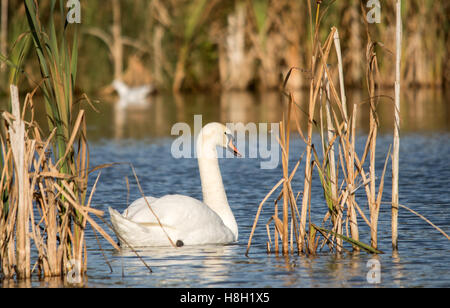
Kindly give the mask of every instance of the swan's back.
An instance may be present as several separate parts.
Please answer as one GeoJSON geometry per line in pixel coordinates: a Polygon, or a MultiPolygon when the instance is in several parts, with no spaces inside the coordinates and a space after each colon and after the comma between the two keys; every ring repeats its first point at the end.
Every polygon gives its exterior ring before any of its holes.
{"type": "Polygon", "coordinates": [[[142,198],[135,201],[121,214],[114,210],[110,209],[111,217],[114,229],[122,244],[128,244],[134,247],[149,246],[161,246],[170,245],[167,235],[170,237],[173,243],[181,243],[185,245],[192,245],[216,243],[229,243],[237,240],[229,228],[225,226],[221,218],[210,208],[202,202],[188,196],[178,195],[167,195],[160,198],[146,197],[149,204],[142,198]],[[162,229],[155,216],[149,208],[149,205],[157,217],[165,230],[162,229]]]}
{"type": "Polygon", "coordinates": [[[144,85],[136,87],[130,87],[120,80],[114,80],[112,84],[114,88],[118,92],[119,96],[123,103],[132,104],[143,104],[145,99],[154,89],[153,85],[144,85]]]}

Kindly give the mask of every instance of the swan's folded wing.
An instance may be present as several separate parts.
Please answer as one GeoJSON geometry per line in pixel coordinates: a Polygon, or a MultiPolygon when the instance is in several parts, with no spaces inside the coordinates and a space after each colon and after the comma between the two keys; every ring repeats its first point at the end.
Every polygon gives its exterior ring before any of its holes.
{"type": "Polygon", "coordinates": [[[148,201],[147,202],[142,198],[135,200],[121,215],[133,221],[137,222],[141,222],[154,221],[153,215],[151,213],[148,208],[149,205],[155,202],[155,201],[159,199],[151,196],[147,196],[144,198],[148,201]]]}
{"type": "Polygon", "coordinates": [[[115,231],[118,236],[119,240],[135,247],[144,246],[162,246],[171,245],[166,236],[168,235],[174,243],[180,240],[186,245],[197,244],[222,243],[229,243],[236,240],[231,230],[225,226],[221,218],[210,208],[204,203],[191,197],[180,195],[167,195],[148,203],[142,198],[135,201],[129,208],[130,212],[127,218],[121,215],[116,211],[110,208],[111,218],[115,231]],[[156,219],[155,215],[158,217],[159,221],[156,219]]]}
{"type": "Polygon", "coordinates": [[[167,195],[155,201],[152,205],[161,222],[165,225],[174,227],[178,233],[178,239],[182,240],[186,245],[195,244],[223,243],[227,243],[235,241],[234,236],[230,229],[225,226],[221,218],[208,206],[204,203],[191,197],[182,195],[167,195]]]}

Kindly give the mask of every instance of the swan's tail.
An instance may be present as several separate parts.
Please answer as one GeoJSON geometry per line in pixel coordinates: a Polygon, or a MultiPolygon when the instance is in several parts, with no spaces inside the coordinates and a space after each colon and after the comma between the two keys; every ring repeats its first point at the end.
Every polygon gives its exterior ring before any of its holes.
{"type": "Polygon", "coordinates": [[[114,233],[118,239],[121,247],[127,247],[132,246],[132,248],[142,246],[142,240],[145,239],[151,238],[150,234],[141,226],[139,224],[128,219],[122,215],[116,210],[110,207],[109,206],[109,211],[114,233]]]}
{"type": "Polygon", "coordinates": [[[120,243],[121,247],[130,247],[135,248],[135,247],[158,246],[163,246],[170,245],[166,235],[163,232],[161,227],[157,224],[143,224],[137,223],[127,218],[126,218],[113,208],[109,207],[109,211],[114,233],[115,233],[120,243]]]}
{"type": "Polygon", "coordinates": [[[119,212],[114,209],[110,207],[108,208],[110,215],[110,219],[112,224],[113,230],[117,237],[121,246],[123,245],[124,240],[121,234],[123,234],[123,227],[125,224],[123,223],[123,219],[125,219],[119,212]]]}

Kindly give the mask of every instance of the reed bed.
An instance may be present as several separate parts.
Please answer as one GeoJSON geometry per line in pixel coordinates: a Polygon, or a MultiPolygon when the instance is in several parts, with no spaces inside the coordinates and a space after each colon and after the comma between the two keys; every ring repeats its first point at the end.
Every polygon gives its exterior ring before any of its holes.
{"type": "MultiPolygon", "coordinates": [[[[62,17],[57,26],[54,20],[57,1],[51,1],[51,17],[47,29],[41,22],[37,3],[31,0],[24,0],[29,30],[21,38],[31,40],[32,44],[41,73],[41,79],[32,93],[27,94],[21,108],[18,87],[12,83],[10,90],[11,113],[5,111],[2,115],[1,153],[2,165],[0,181],[2,196],[0,203],[0,257],[1,277],[6,279],[15,277],[19,279],[28,278],[34,273],[45,277],[70,275],[73,282],[79,283],[87,268],[87,256],[84,236],[88,222],[94,231],[99,233],[117,249],[117,244],[100,226],[92,216],[102,217],[104,212],[90,207],[100,173],[88,194],[89,152],[87,141],[85,113],[74,99],[74,89],[76,80],[78,48],[76,28],[70,34],[73,40],[69,43],[69,32],[62,17]],[[48,123],[36,123],[34,117],[34,94],[38,91],[43,93],[48,123]],[[45,124],[50,132],[46,134],[45,124]]],[[[16,76],[21,63],[8,62],[16,76]]],[[[64,16],[64,2],[59,0],[60,16],[64,16]]],[[[26,44],[18,44],[22,50],[18,53],[25,54],[26,44]]],[[[19,78],[13,78],[17,83],[19,78]]]]}
{"type": "MultiPolygon", "coordinates": [[[[284,0],[235,0],[231,1],[177,0],[149,0],[116,1],[87,1],[83,3],[82,32],[88,34],[81,37],[80,53],[87,56],[80,58],[80,76],[78,84],[85,90],[93,92],[107,85],[120,74],[128,84],[138,85],[135,77],[143,67],[149,68],[150,72],[141,73],[139,81],[154,82],[159,90],[176,90],[209,89],[214,88],[244,90],[259,88],[271,91],[280,87],[279,75],[284,74],[293,66],[307,67],[313,52],[310,45],[302,44],[309,40],[312,25],[308,21],[308,1],[284,0]],[[132,59],[138,55],[143,65],[134,67],[132,59]]],[[[448,17],[450,2],[443,1],[403,0],[402,13],[404,20],[404,43],[402,49],[404,56],[401,73],[403,86],[425,86],[445,87],[449,85],[448,67],[450,62],[448,42],[449,34],[448,17]]],[[[327,17],[322,23],[321,36],[333,26],[339,28],[342,41],[344,75],[347,87],[363,88],[364,66],[365,34],[360,5],[374,6],[375,1],[363,0],[350,0],[344,1],[324,0],[321,8],[327,9],[327,17]]],[[[0,53],[4,54],[14,46],[14,40],[23,30],[23,25],[26,18],[21,1],[1,0],[9,9],[2,9],[0,28],[0,53]]],[[[374,32],[387,49],[394,52],[395,14],[395,1],[380,1],[381,7],[380,21],[374,32]]],[[[394,82],[394,63],[390,54],[380,54],[380,68],[383,86],[393,87],[394,82]]],[[[308,88],[309,82],[295,74],[289,81],[290,85],[299,89],[308,88]]],[[[40,1],[41,12],[48,12],[51,1],[40,1]]],[[[10,92],[6,82],[0,88],[2,93],[10,92]]]]}
{"type": "MultiPolygon", "coordinates": [[[[310,4],[310,23],[314,25],[311,37],[313,54],[311,58],[309,71],[311,75],[309,92],[307,134],[300,129],[299,107],[292,93],[284,89],[287,105],[287,114],[280,123],[280,135],[279,142],[282,154],[282,178],[270,193],[283,183],[283,188],[274,202],[274,214],[266,225],[268,238],[267,245],[268,252],[288,254],[293,252],[311,254],[315,254],[326,245],[337,254],[348,251],[343,242],[349,243],[353,252],[365,251],[378,254],[383,252],[378,248],[377,232],[379,212],[384,189],[384,180],[390,154],[390,150],[386,155],[384,167],[377,183],[375,164],[376,160],[375,154],[377,138],[378,120],[376,110],[378,102],[378,61],[375,49],[377,44],[372,42],[369,31],[366,53],[366,79],[370,117],[369,130],[363,153],[358,153],[356,149],[356,120],[359,115],[358,103],[354,104],[350,115],[346,101],[342,58],[338,28],[333,27],[323,43],[319,38],[319,27],[324,14],[320,9],[321,1],[317,1],[315,15],[310,4]],[[301,158],[291,172],[288,164],[289,160],[290,122],[295,123],[297,132],[306,145],[304,164],[304,182],[302,191],[294,192],[292,188],[292,179],[299,166],[301,158]],[[315,173],[319,178],[323,191],[326,207],[326,213],[321,223],[313,223],[311,215],[311,189],[315,173]],[[333,45],[336,53],[340,91],[339,95],[328,63],[333,45]],[[365,223],[370,231],[370,245],[360,241],[360,223],[365,223]],[[321,143],[318,147],[312,142],[314,128],[320,132],[321,143]],[[355,193],[360,189],[364,189],[366,194],[362,201],[355,193]],[[283,200],[283,205],[279,210],[278,201],[283,200]],[[313,118],[319,113],[319,120],[313,118]],[[361,204],[367,204],[367,208],[363,208],[361,204]]],[[[261,202],[247,246],[247,255],[250,249],[252,239],[263,204],[261,202]]],[[[286,85],[295,69],[291,69],[283,83],[286,85]]],[[[267,202],[268,196],[262,201],[267,202]]]]}
{"type": "MultiPolygon", "coordinates": [[[[283,84],[283,92],[287,103],[286,112],[280,122],[280,135],[278,139],[282,154],[282,177],[259,205],[248,242],[246,256],[249,253],[254,233],[264,205],[278,189],[282,188],[274,202],[273,214],[265,225],[267,233],[267,252],[286,255],[292,253],[313,255],[327,246],[331,252],[338,254],[349,252],[357,253],[362,250],[374,254],[384,253],[378,248],[378,225],[380,209],[385,188],[385,177],[391,153],[391,146],[386,154],[381,176],[377,179],[376,160],[377,135],[379,123],[377,112],[380,95],[379,91],[381,80],[378,65],[377,51],[384,45],[372,40],[369,23],[365,20],[367,39],[365,59],[365,80],[368,96],[366,102],[355,102],[350,114],[347,106],[341,46],[338,28],[332,27],[325,40],[321,42],[319,29],[326,12],[320,10],[322,1],[316,0],[315,15],[311,3],[307,0],[311,27],[311,47],[312,53],[309,70],[293,68],[288,72],[283,84]],[[310,78],[308,111],[301,109],[292,92],[285,89],[289,79],[296,71],[310,78]],[[369,103],[369,131],[362,154],[356,150],[356,128],[357,118],[361,116],[358,106],[363,103],[369,103]],[[320,223],[313,223],[311,197],[314,174],[319,177],[323,192],[326,213],[320,223]],[[292,170],[289,166],[291,123],[295,123],[295,129],[307,148],[292,170]],[[302,190],[294,193],[292,181],[304,157],[304,181],[302,190]],[[370,244],[361,241],[361,223],[366,224],[369,231],[370,244]],[[337,62],[337,70],[332,70],[328,64],[334,44],[337,62]],[[302,130],[300,124],[300,112],[306,113],[308,121],[306,135],[302,130]],[[312,138],[314,129],[320,133],[320,145],[315,145],[312,138]],[[335,79],[339,81],[340,95],[334,83],[335,79]],[[358,190],[364,190],[365,194],[356,194],[358,190]],[[337,77],[332,75],[332,71],[337,71],[337,77]],[[282,199],[282,206],[278,204],[282,199]]],[[[398,168],[400,132],[400,82],[402,39],[401,0],[396,0],[396,69],[395,96],[393,110],[396,120],[394,135],[394,152],[392,156],[392,200],[390,204],[392,209],[392,249],[397,250],[398,207],[403,208],[425,220],[448,239],[450,238],[445,232],[420,214],[399,203],[398,196],[398,168]]],[[[366,17],[365,7],[361,4],[362,15],[366,17]]]]}

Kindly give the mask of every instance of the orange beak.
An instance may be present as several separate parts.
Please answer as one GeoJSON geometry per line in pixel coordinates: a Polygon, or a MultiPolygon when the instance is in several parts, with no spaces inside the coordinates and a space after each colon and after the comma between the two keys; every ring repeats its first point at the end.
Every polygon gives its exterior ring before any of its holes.
{"type": "Polygon", "coordinates": [[[238,157],[242,157],[242,156],[237,149],[233,143],[233,139],[229,137],[228,149],[236,156],[238,157]]]}

